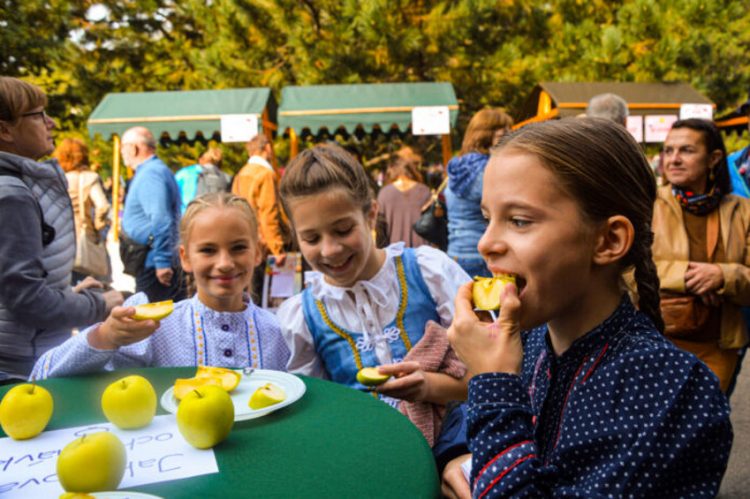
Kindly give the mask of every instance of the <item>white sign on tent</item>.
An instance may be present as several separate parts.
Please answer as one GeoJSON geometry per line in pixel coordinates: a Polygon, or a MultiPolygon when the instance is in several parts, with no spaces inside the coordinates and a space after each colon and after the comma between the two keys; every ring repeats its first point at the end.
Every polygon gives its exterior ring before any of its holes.
{"type": "Polygon", "coordinates": [[[414,107],[412,110],[412,131],[413,135],[445,135],[450,133],[450,112],[448,106],[424,106],[422,107],[414,107]]]}
{"type": "Polygon", "coordinates": [[[643,130],[643,116],[639,115],[632,115],[627,117],[627,121],[626,126],[628,131],[633,137],[639,143],[643,142],[644,137],[643,130]]]}
{"type": "Polygon", "coordinates": [[[669,131],[673,123],[678,119],[677,115],[647,115],[645,118],[645,142],[649,143],[664,142],[669,131]]]}
{"type": "Polygon", "coordinates": [[[220,121],[221,123],[221,135],[223,143],[234,142],[247,142],[258,134],[258,116],[254,114],[233,114],[231,115],[221,115],[220,121]]]}
{"type": "Polygon", "coordinates": [[[680,119],[696,118],[709,120],[713,120],[713,107],[709,104],[682,104],[680,108],[680,119]]]}

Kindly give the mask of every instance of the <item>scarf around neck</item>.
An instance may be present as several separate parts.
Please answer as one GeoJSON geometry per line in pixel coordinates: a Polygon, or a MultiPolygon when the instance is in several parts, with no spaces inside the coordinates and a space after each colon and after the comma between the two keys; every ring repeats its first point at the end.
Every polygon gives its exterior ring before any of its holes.
{"type": "Polygon", "coordinates": [[[673,194],[681,205],[682,209],[692,214],[699,216],[704,216],[710,213],[719,206],[723,194],[718,186],[714,185],[706,194],[697,194],[690,190],[683,189],[676,186],[672,186],[672,190],[673,194]]]}

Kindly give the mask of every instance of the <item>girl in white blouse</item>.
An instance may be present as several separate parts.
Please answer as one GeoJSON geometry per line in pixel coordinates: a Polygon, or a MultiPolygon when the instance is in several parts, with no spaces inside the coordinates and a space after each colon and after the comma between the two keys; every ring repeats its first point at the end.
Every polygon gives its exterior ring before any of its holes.
{"type": "Polygon", "coordinates": [[[295,231],[302,254],[315,271],[306,274],[306,290],[283,303],[278,313],[283,335],[290,350],[288,371],[330,379],[358,389],[366,389],[356,379],[357,372],[364,367],[379,367],[380,372],[395,376],[376,389],[382,399],[395,404],[392,398],[439,404],[466,398],[466,385],[463,380],[440,372],[425,372],[418,361],[403,361],[409,351],[422,338],[428,319],[449,326],[453,316],[453,300],[459,286],[471,279],[453,260],[438,250],[429,247],[405,248],[401,242],[382,249],[377,249],[372,235],[378,210],[364,169],[352,156],[337,146],[327,145],[314,147],[300,154],[288,166],[280,187],[282,199],[295,231]]]}
{"type": "Polygon", "coordinates": [[[122,307],[115,307],[104,322],[90,327],[43,355],[37,362],[31,375],[35,379],[133,367],[214,366],[235,368],[247,366],[284,371],[290,353],[280,334],[278,322],[273,314],[254,305],[245,291],[260,260],[256,219],[251,207],[244,199],[227,193],[215,193],[196,198],[188,206],[180,224],[180,256],[183,269],[189,276],[196,289],[194,297],[175,303],[173,313],[160,321],[134,320],[135,306],[148,301],[145,293],[137,293],[127,300],[122,307]]]}

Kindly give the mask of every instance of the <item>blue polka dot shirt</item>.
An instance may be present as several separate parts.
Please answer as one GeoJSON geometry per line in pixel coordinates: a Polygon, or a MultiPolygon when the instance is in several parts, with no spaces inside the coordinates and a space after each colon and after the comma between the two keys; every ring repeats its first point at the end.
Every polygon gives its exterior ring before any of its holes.
{"type": "Polygon", "coordinates": [[[474,497],[716,497],[728,460],[733,437],[728,405],[714,374],[692,354],[677,349],[656,330],[652,322],[624,297],[616,312],[557,358],[548,343],[546,326],[524,333],[524,358],[521,376],[491,372],[474,377],[469,384],[468,419],[469,447],[473,455],[471,482],[474,497]]]}

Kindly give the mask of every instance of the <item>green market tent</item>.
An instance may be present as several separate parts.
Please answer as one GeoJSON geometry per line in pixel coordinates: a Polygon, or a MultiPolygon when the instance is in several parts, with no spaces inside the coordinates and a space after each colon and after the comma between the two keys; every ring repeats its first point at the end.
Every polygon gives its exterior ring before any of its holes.
{"type": "Polygon", "coordinates": [[[258,116],[259,131],[271,138],[272,131],[277,129],[275,123],[277,105],[269,88],[244,88],[239,89],[118,93],[107,94],[92,113],[88,121],[88,128],[91,136],[99,134],[108,139],[114,135],[113,160],[114,237],[118,238],[119,224],[120,136],[128,129],[135,126],[145,126],[157,137],[165,134],[175,139],[183,132],[190,140],[200,134],[207,138],[221,132],[221,115],[240,114],[254,114],[258,116]]]}
{"type": "Polygon", "coordinates": [[[613,93],[622,97],[628,104],[630,115],[651,115],[678,114],[682,104],[709,104],[715,108],[715,104],[687,83],[647,83],[625,82],[542,82],[535,87],[520,113],[517,128],[532,122],[560,117],[575,116],[585,112],[589,100],[596,95],[604,93],[613,93]]]}
{"type": "Polygon", "coordinates": [[[276,103],[269,88],[246,88],[240,89],[119,93],[107,94],[94,110],[88,121],[89,132],[92,136],[98,133],[107,138],[112,135],[121,135],[129,128],[135,126],[146,126],[157,136],[166,134],[175,139],[182,131],[191,139],[200,133],[207,138],[220,131],[220,120],[222,115],[235,114],[254,114],[258,116],[259,127],[267,131],[275,129],[276,103]]]}
{"type": "MultiPolygon", "coordinates": [[[[292,142],[292,156],[296,154],[298,146],[296,136],[308,128],[313,134],[324,128],[332,131],[342,127],[351,133],[361,126],[369,134],[376,125],[385,130],[395,127],[405,132],[411,125],[411,112],[414,107],[427,106],[447,106],[449,110],[451,126],[455,126],[458,114],[458,103],[453,87],[450,83],[430,82],[410,83],[347,84],[300,86],[289,86],[282,89],[279,111],[279,129],[288,131],[292,142]]],[[[447,134],[443,139],[443,156],[447,144],[450,157],[450,138],[447,134]]]]}

